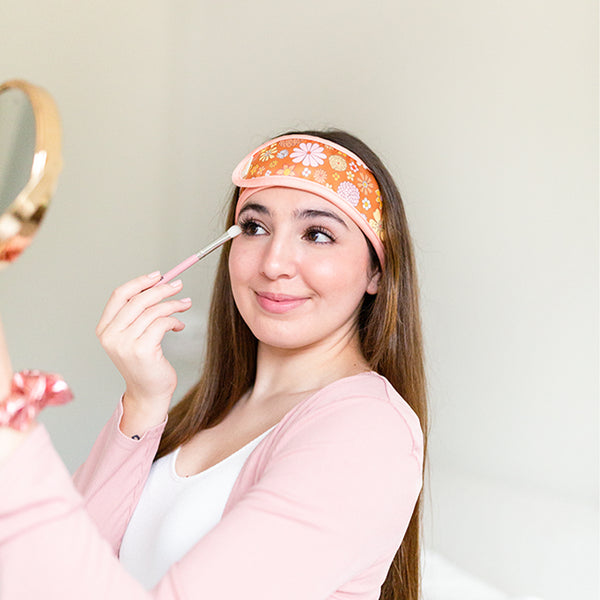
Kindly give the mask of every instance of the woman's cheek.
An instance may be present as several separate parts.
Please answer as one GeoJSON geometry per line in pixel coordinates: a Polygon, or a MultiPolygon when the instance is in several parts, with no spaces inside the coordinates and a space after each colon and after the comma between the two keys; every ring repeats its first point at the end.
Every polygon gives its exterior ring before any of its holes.
{"type": "Polygon", "coordinates": [[[234,240],[229,257],[229,266],[230,276],[232,280],[237,280],[242,275],[248,271],[248,265],[250,254],[247,250],[245,252],[242,244],[234,244],[238,240],[234,240]]]}
{"type": "Polygon", "coordinates": [[[351,283],[348,279],[348,275],[355,271],[355,259],[344,255],[342,252],[331,252],[323,253],[315,253],[304,261],[304,272],[315,281],[327,282],[328,287],[335,287],[336,282],[344,286],[351,283]]]}

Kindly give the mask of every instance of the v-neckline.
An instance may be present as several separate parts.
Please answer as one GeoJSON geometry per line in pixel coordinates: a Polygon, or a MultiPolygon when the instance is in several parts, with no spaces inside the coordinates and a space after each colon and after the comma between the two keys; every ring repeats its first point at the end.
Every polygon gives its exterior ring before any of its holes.
{"type": "MultiPolygon", "coordinates": [[[[346,376],[331,382],[307,396],[285,413],[278,422],[262,433],[255,437],[240,448],[218,462],[198,472],[188,476],[177,474],[176,461],[182,446],[178,446],[174,452],[171,464],[171,471],[173,476],[179,481],[188,481],[194,478],[198,478],[203,475],[218,467],[239,453],[259,438],[264,437],[274,429],[290,418],[300,408],[316,396],[329,388],[341,382],[357,377],[377,375],[376,371],[370,370],[346,376]]],[[[259,445],[263,441],[260,440],[259,445]]]]}
{"type": "Polygon", "coordinates": [[[182,447],[181,445],[176,448],[172,455],[170,463],[170,471],[174,478],[179,481],[188,481],[207,474],[211,471],[216,469],[224,464],[261,438],[264,437],[279,424],[277,423],[251,440],[244,445],[216,463],[197,473],[188,476],[184,475],[180,475],[177,473],[176,464],[177,458],[182,447]]]}

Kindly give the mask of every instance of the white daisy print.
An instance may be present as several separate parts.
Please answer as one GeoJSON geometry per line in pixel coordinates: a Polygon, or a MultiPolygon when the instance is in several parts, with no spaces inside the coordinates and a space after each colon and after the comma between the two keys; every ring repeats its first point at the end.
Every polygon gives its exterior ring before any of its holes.
{"type": "Polygon", "coordinates": [[[271,159],[275,156],[277,148],[276,145],[272,145],[269,147],[264,149],[260,152],[259,159],[261,162],[265,162],[271,159]]]}
{"type": "Polygon", "coordinates": [[[304,177],[308,177],[310,175],[311,171],[311,170],[306,167],[305,167],[302,172],[302,174],[304,177]]]}
{"type": "Polygon", "coordinates": [[[298,148],[294,148],[290,156],[293,162],[297,163],[300,162],[305,166],[317,167],[323,164],[326,157],[326,155],[323,151],[323,147],[316,143],[306,142],[301,142],[298,148]]]}

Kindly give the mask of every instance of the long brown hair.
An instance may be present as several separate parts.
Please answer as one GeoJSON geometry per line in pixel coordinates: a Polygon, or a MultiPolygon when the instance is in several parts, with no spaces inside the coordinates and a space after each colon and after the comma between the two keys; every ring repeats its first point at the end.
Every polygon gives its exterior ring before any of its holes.
{"type": "MultiPolygon", "coordinates": [[[[382,194],[382,217],[386,260],[376,296],[365,295],[359,314],[359,337],[363,354],[372,369],[387,378],[419,417],[424,437],[424,454],[426,458],[428,423],[425,375],[416,268],[410,235],[401,196],[389,172],[374,152],[359,139],[344,131],[332,129],[323,131],[293,131],[281,135],[302,134],[317,136],[341,145],[359,156],[374,174],[382,194]]],[[[165,455],[191,439],[200,430],[212,427],[222,421],[241,396],[253,385],[256,372],[257,341],[237,310],[231,291],[228,266],[229,243],[221,253],[210,307],[206,354],[201,378],[171,410],[155,459],[165,455]]],[[[403,540],[394,558],[381,591],[380,600],[420,600],[420,564],[422,497],[421,491],[403,540]]],[[[226,227],[233,225],[239,188],[235,188],[230,202],[226,227]]]]}

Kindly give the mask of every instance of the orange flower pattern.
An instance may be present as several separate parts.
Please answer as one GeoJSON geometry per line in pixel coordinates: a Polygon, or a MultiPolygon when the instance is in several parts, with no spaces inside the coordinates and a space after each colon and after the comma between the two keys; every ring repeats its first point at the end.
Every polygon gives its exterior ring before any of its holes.
{"type": "Polygon", "coordinates": [[[346,154],[337,147],[328,145],[325,140],[319,144],[302,139],[292,138],[277,139],[258,149],[252,156],[240,176],[246,180],[258,177],[283,176],[294,177],[315,182],[336,192],[338,196],[355,208],[367,222],[380,239],[383,239],[381,215],[381,194],[375,178],[362,161],[353,155],[346,154]],[[269,161],[269,170],[264,171],[264,164],[269,161]]]}

